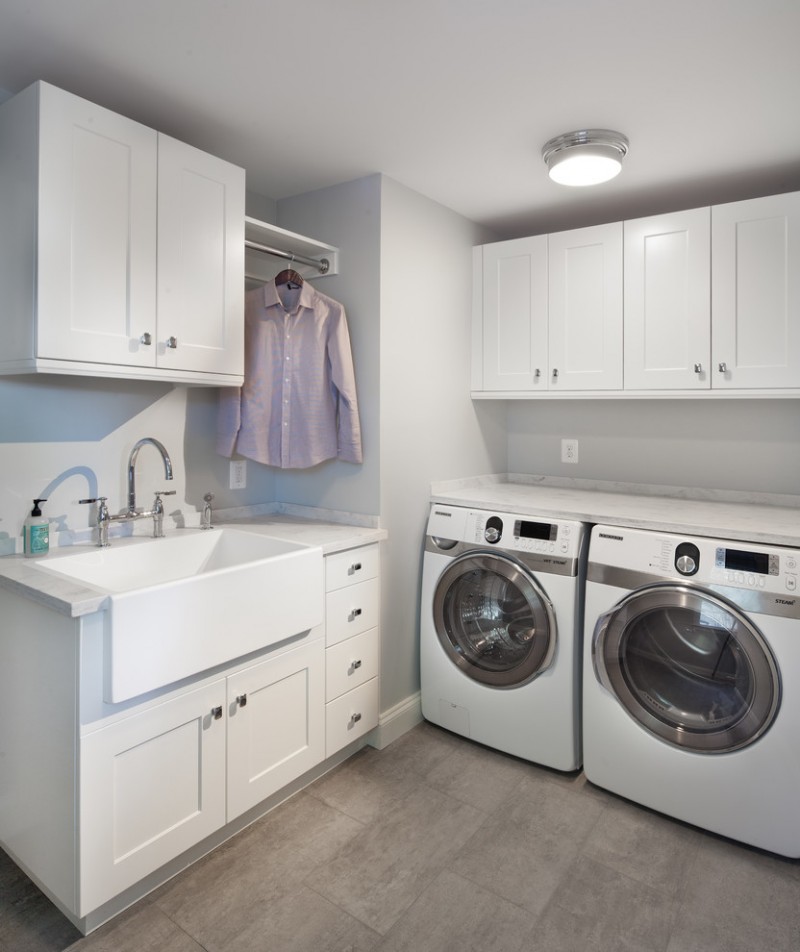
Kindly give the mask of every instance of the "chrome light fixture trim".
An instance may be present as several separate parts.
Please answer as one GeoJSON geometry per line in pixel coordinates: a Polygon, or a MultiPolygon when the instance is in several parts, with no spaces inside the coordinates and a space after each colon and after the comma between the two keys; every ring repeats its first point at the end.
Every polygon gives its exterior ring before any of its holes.
{"type": "Polygon", "coordinates": [[[620,172],[623,159],[628,152],[629,142],[625,135],[611,130],[597,129],[585,129],[560,135],[548,141],[542,149],[542,157],[547,165],[550,178],[560,184],[575,186],[584,186],[598,184],[610,180],[620,172]]]}

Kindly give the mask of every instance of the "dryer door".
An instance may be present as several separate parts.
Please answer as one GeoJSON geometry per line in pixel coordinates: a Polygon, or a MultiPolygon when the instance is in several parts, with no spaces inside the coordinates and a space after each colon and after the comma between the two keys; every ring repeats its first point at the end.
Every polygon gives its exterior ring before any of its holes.
{"type": "Polygon", "coordinates": [[[555,618],[551,602],[532,574],[519,563],[494,552],[473,551],[456,558],[441,575],[434,594],[433,612],[435,628],[441,644],[451,661],[467,676],[478,682],[500,688],[511,688],[527,683],[547,668],[552,663],[557,637],[555,618]]]}
{"type": "Polygon", "coordinates": [[[760,737],[774,720],[780,701],[780,682],[777,666],[769,648],[756,626],[731,603],[709,592],[677,584],[657,583],[634,591],[598,620],[593,634],[592,657],[596,676],[643,728],[664,741],[679,748],[704,753],[722,753],[742,748],[760,737]]]}

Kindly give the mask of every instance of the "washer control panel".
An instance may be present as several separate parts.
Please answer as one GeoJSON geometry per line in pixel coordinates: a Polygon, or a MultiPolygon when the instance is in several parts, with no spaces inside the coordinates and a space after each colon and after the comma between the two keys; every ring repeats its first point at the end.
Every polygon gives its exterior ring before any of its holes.
{"type": "Polygon", "coordinates": [[[579,555],[583,529],[582,523],[552,521],[539,517],[505,513],[499,514],[476,510],[470,510],[467,517],[468,538],[462,540],[486,546],[497,546],[507,551],[531,554],[551,555],[564,558],[575,558],[579,555]]]}

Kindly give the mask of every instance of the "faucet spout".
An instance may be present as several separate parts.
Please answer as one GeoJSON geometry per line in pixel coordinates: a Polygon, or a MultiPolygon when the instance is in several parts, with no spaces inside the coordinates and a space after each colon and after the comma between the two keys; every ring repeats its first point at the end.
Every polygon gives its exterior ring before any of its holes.
{"type": "Polygon", "coordinates": [[[150,437],[146,437],[139,440],[132,449],[128,463],[128,516],[137,515],[135,483],[135,466],[140,449],[147,444],[153,445],[161,455],[164,465],[166,480],[172,480],[173,474],[171,459],[164,445],[157,439],[150,437]]]}

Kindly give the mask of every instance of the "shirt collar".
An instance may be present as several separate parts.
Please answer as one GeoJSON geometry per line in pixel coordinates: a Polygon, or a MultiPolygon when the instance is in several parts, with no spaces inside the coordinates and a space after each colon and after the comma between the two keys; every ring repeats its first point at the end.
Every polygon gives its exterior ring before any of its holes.
{"type": "MultiPolygon", "coordinates": [[[[264,307],[276,306],[283,308],[274,280],[267,282],[263,287],[264,307]]],[[[300,290],[298,302],[298,306],[313,309],[316,294],[315,289],[305,280],[300,290]]]]}

